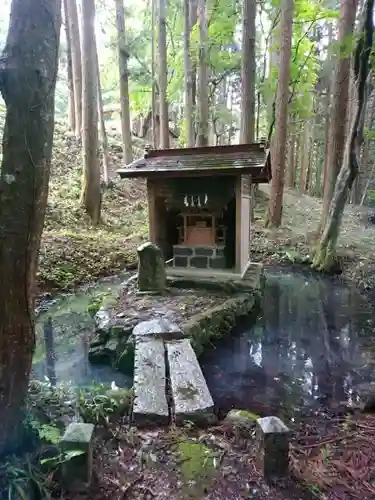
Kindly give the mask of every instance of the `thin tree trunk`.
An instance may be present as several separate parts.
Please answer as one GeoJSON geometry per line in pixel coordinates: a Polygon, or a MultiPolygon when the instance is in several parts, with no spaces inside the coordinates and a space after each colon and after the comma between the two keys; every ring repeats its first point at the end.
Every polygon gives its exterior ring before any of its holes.
{"type": "MultiPolygon", "coordinates": [[[[332,101],[329,132],[328,133],[327,160],[326,158],[327,170],[326,181],[324,187],[323,208],[321,222],[322,227],[325,225],[336,182],[343,160],[345,137],[346,121],[348,109],[348,100],[350,65],[350,57],[344,57],[340,56],[336,62],[333,78],[332,91],[332,101]]],[[[342,48],[341,50],[346,50],[345,43],[347,39],[353,32],[354,25],[356,14],[357,0],[341,0],[341,7],[339,23],[339,31],[338,40],[342,48]]]]}
{"type": "Polygon", "coordinates": [[[82,105],[83,107],[83,132],[82,136],[83,144],[83,177],[81,199],[82,204],[89,215],[94,226],[98,225],[100,221],[101,197],[99,152],[98,143],[98,88],[97,73],[95,69],[95,60],[96,56],[94,50],[96,46],[94,26],[95,16],[95,7],[94,0],[85,0],[82,4],[82,49],[83,59],[82,63],[83,91],[82,105]]]}
{"type": "Polygon", "coordinates": [[[280,64],[277,93],[276,102],[275,127],[275,133],[271,147],[272,173],[271,190],[266,221],[266,226],[273,226],[280,227],[282,218],[282,206],[284,182],[285,159],[287,132],[288,108],[291,53],[292,31],[294,0],[281,0],[280,37],[280,64]]]}
{"type": "Polygon", "coordinates": [[[74,94],[75,118],[75,136],[80,139],[82,130],[82,66],[81,47],[81,43],[76,0],[66,0],[69,29],[72,63],[73,84],[74,94]]]}
{"type": "Polygon", "coordinates": [[[331,269],[334,263],[336,245],[341,227],[343,212],[352,186],[358,171],[358,154],[362,137],[363,120],[366,103],[366,85],[369,69],[370,54],[372,49],[374,25],[373,18],[374,0],[365,1],[363,22],[353,57],[355,74],[356,104],[356,110],[354,114],[349,135],[346,142],[343,163],[336,184],[325,227],[318,247],[314,256],[313,267],[317,269],[327,271],[331,269]]]}
{"type": "Polygon", "coordinates": [[[289,123],[289,134],[288,153],[286,181],[286,186],[290,189],[294,189],[295,179],[295,137],[293,133],[291,133],[291,127],[289,123]]]}
{"type": "Polygon", "coordinates": [[[95,62],[97,78],[98,112],[100,136],[102,148],[103,175],[103,180],[105,185],[108,186],[108,169],[109,163],[108,140],[105,125],[103,106],[103,102],[101,86],[100,75],[100,70],[96,40],[94,36],[95,44],[94,50],[95,54],[95,62]]]}
{"type": "Polygon", "coordinates": [[[68,90],[68,122],[71,130],[75,133],[75,109],[74,88],[73,79],[72,62],[72,58],[71,37],[69,29],[68,5],[68,0],[64,0],[64,15],[65,13],[64,21],[66,38],[67,48],[67,68],[68,90]]]}
{"type": "Polygon", "coordinates": [[[184,66],[185,86],[184,90],[185,94],[184,98],[186,137],[187,147],[193,147],[195,140],[193,114],[193,97],[192,93],[193,89],[192,84],[192,70],[190,56],[190,34],[189,11],[189,0],[184,0],[183,3],[184,25],[184,66]]]}
{"type": "Polygon", "coordinates": [[[128,58],[129,56],[126,44],[125,19],[123,0],[116,0],[116,22],[118,41],[118,56],[119,62],[120,84],[121,120],[121,124],[123,147],[124,160],[127,165],[133,161],[132,149],[132,144],[129,97],[128,72],[128,58]]]}
{"type": "Polygon", "coordinates": [[[360,201],[360,205],[363,206],[365,201],[368,189],[371,181],[372,181],[375,169],[375,160],[372,164],[371,170],[367,179],[367,181],[363,191],[362,197],[360,201]]]}
{"type": "Polygon", "coordinates": [[[156,88],[155,58],[156,57],[155,48],[155,37],[156,15],[156,9],[155,0],[152,0],[151,5],[152,13],[151,28],[152,32],[151,37],[151,67],[152,89],[152,135],[153,147],[155,150],[158,146],[157,121],[157,107],[156,100],[157,102],[156,93],[157,89],[156,88]]]}
{"type": "Polygon", "coordinates": [[[199,115],[197,141],[196,142],[197,146],[208,146],[208,121],[209,115],[208,92],[208,55],[207,51],[208,37],[208,31],[206,7],[206,0],[199,0],[198,3],[199,38],[199,61],[198,88],[199,110],[199,115]]]}
{"type": "Polygon", "coordinates": [[[12,0],[8,37],[0,64],[0,88],[6,107],[6,117],[3,139],[3,150],[0,179],[0,280],[3,289],[0,299],[0,455],[13,450],[20,444],[22,437],[23,406],[26,398],[35,342],[34,315],[35,283],[39,251],[47,201],[54,126],[54,98],[58,61],[61,15],[61,2],[57,0],[12,0]]]}
{"type": "Polygon", "coordinates": [[[299,193],[303,195],[306,191],[308,174],[309,164],[309,147],[310,131],[309,122],[307,119],[304,123],[304,128],[302,138],[303,140],[303,144],[301,148],[301,165],[300,172],[299,193]]]}
{"type": "Polygon", "coordinates": [[[159,96],[160,118],[160,140],[161,148],[165,149],[169,148],[169,116],[167,94],[167,86],[168,82],[167,77],[168,73],[167,64],[166,30],[166,0],[159,0],[159,22],[158,26],[159,30],[158,34],[159,62],[159,96]]]}

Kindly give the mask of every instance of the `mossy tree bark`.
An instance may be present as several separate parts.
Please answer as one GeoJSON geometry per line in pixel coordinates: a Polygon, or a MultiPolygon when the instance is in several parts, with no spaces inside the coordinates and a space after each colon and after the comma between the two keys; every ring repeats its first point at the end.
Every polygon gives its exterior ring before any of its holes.
{"type": "Polygon", "coordinates": [[[358,172],[358,154],[362,137],[361,133],[366,104],[366,84],[369,71],[369,60],[372,47],[373,35],[373,12],[374,0],[367,0],[364,6],[364,14],[361,28],[353,57],[353,62],[355,82],[355,91],[356,103],[349,134],[347,138],[342,166],[337,180],[326,223],[318,246],[315,252],[313,263],[313,267],[319,270],[328,271],[332,268],[334,261],[336,244],[340,231],[344,208],[354,181],[358,172]]]}
{"type": "Polygon", "coordinates": [[[61,17],[61,0],[12,0],[9,29],[6,45],[0,60],[0,89],[6,105],[6,119],[3,138],[3,154],[0,178],[0,282],[3,290],[0,299],[0,455],[17,447],[22,437],[23,404],[26,396],[35,342],[34,317],[34,289],[40,243],[46,209],[54,127],[54,96],[57,71],[61,17]]]}

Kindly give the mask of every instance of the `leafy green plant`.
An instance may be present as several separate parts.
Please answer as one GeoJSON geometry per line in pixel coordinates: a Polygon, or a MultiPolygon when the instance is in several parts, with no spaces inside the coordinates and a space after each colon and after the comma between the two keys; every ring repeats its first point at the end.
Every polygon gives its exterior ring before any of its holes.
{"type": "Polygon", "coordinates": [[[131,405],[133,396],[131,391],[119,388],[111,390],[107,389],[102,385],[96,387],[92,387],[80,390],[78,398],[78,406],[79,412],[84,421],[96,424],[100,423],[107,422],[111,416],[118,415],[122,413],[127,413],[131,405]]]}

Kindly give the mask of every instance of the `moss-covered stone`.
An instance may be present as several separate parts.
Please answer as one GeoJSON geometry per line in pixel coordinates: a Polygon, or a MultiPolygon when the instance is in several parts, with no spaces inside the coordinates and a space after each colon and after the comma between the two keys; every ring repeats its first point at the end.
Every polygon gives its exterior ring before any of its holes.
{"type": "Polygon", "coordinates": [[[119,352],[117,358],[115,362],[115,367],[123,373],[128,375],[133,373],[134,369],[134,361],[135,345],[132,343],[127,343],[123,348],[122,352],[119,352]]]}
{"type": "Polygon", "coordinates": [[[243,316],[247,316],[253,313],[254,315],[258,312],[260,301],[260,294],[252,293],[240,294],[232,298],[228,299],[225,303],[194,316],[183,325],[183,329],[186,334],[191,337],[192,345],[198,357],[203,351],[205,346],[229,333],[236,325],[239,318],[243,316]]]}
{"type": "Polygon", "coordinates": [[[181,472],[182,476],[185,481],[195,481],[209,478],[213,476],[215,472],[215,454],[206,446],[203,443],[187,439],[181,439],[177,445],[177,450],[181,464],[181,472]]]}

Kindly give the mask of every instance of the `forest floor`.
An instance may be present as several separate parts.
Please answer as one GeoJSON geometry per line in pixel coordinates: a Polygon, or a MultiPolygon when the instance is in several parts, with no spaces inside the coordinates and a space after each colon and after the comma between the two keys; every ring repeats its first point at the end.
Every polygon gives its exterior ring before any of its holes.
{"type": "Polygon", "coordinates": [[[373,500],[375,496],[375,452],[372,442],[375,436],[375,417],[362,415],[327,414],[311,415],[293,424],[290,454],[290,479],[271,484],[264,481],[261,466],[258,460],[256,430],[237,427],[224,422],[218,426],[203,430],[188,425],[184,428],[160,429],[142,431],[129,428],[127,424],[119,428],[97,429],[94,457],[95,479],[91,488],[85,495],[69,497],[69,500],[102,500],[106,499],[149,500],[153,499],[186,500],[316,500],[373,500]]]}
{"type": "Polygon", "coordinates": [[[123,271],[127,266],[135,264],[136,248],[144,239],[147,232],[147,206],[145,192],[145,184],[141,181],[122,181],[117,177],[116,169],[122,167],[121,148],[113,145],[110,149],[111,170],[110,174],[115,182],[112,188],[105,190],[102,201],[102,223],[97,229],[93,228],[79,201],[82,170],[81,165],[81,148],[76,139],[67,133],[63,126],[56,125],[47,211],[40,253],[40,263],[38,277],[38,285],[41,292],[73,289],[80,284],[123,271]]]}
{"type": "MultiPolygon", "coordinates": [[[[278,229],[264,229],[264,216],[268,200],[269,186],[260,185],[255,210],[255,221],[253,230],[252,249],[252,258],[270,264],[286,262],[300,264],[311,264],[313,248],[317,240],[317,230],[320,220],[322,208],[322,200],[306,195],[300,195],[294,191],[285,190],[283,201],[283,217],[282,226],[278,229]]],[[[375,287],[375,254],[373,250],[375,243],[375,225],[368,224],[368,208],[347,205],[337,247],[337,257],[344,279],[352,280],[360,290],[370,293],[375,287]]]]}

